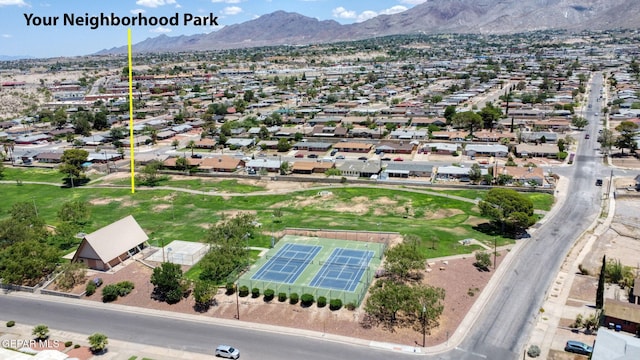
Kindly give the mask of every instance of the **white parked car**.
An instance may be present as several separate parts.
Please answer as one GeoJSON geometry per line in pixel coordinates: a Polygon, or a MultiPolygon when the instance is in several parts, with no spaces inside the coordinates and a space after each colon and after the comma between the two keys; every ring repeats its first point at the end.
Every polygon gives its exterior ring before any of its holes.
{"type": "Polygon", "coordinates": [[[232,359],[237,359],[241,356],[239,350],[227,345],[220,345],[216,348],[215,352],[215,356],[232,359]]]}

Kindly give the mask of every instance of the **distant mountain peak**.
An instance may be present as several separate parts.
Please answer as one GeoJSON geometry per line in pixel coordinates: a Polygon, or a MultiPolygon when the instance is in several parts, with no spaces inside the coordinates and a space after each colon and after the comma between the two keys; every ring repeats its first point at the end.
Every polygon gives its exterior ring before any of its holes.
{"type": "MultiPolygon", "coordinates": [[[[143,41],[133,46],[135,52],[169,52],[282,45],[299,45],[340,41],[359,40],[376,36],[411,34],[460,33],[519,33],[529,31],[555,29],[578,30],[605,30],[615,28],[640,29],[640,1],[632,0],[429,0],[401,13],[389,15],[381,15],[360,23],[342,25],[333,20],[320,20],[296,13],[279,10],[242,23],[229,25],[211,33],[188,36],[171,37],[164,34],[143,41]]],[[[98,54],[126,53],[126,46],[103,51],[98,54]]]]}

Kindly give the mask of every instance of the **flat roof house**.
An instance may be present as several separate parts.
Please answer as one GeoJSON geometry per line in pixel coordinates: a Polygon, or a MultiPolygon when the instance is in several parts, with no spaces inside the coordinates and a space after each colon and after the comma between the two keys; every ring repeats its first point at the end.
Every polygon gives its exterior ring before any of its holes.
{"type": "Polygon", "coordinates": [[[90,268],[98,270],[108,270],[119,264],[147,246],[148,237],[144,231],[131,215],[124,218],[84,236],[78,248],[73,256],[72,262],[82,262],[90,268]]]}

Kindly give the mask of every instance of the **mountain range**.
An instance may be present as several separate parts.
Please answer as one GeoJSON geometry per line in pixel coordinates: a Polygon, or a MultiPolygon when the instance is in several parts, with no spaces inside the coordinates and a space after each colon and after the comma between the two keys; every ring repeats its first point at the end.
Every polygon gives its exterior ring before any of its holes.
{"type": "MultiPolygon", "coordinates": [[[[391,35],[412,34],[461,33],[496,34],[519,33],[542,30],[563,29],[571,31],[591,30],[640,29],[640,1],[636,0],[428,0],[403,12],[391,15],[381,15],[360,23],[344,25],[332,20],[320,20],[289,12],[277,11],[246,22],[223,27],[219,30],[206,34],[172,37],[164,35],[148,39],[133,45],[133,51],[138,53],[153,52],[171,52],[241,48],[278,45],[300,45],[355,40],[391,35]]],[[[102,50],[97,54],[119,54],[128,52],[126,46],[102,50]]]]}

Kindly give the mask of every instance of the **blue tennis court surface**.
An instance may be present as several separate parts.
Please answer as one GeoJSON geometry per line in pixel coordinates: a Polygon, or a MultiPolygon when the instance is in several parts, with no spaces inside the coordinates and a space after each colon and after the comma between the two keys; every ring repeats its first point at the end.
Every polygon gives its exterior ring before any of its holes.
{"type": "Polygon", "coordinates": [[[321,268],[311,282],[310,286],[353,292],[358,285],[363,275],[368,268],[370,260],[374,256],[374,252],[370,250],[360,250],[339,248],[335,248],[328,259],[323,263],[321,268]]]}
{"type": "Polygon", "coordinates": [[[253,280],[259,280],[279,282],[289,284],[293,284],[309,264],[322,248],[321,246],[307,245],[287,243],[256,272],[251,278],[253,280]]]}

